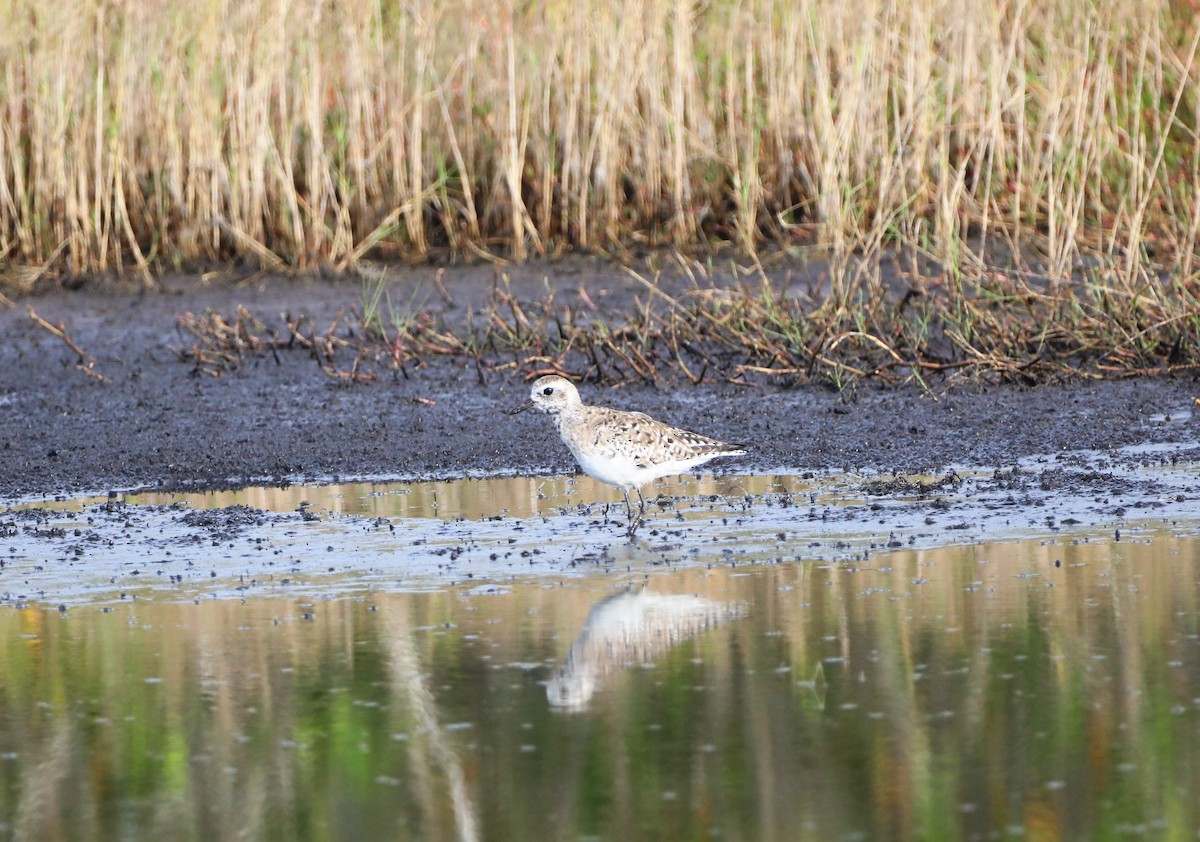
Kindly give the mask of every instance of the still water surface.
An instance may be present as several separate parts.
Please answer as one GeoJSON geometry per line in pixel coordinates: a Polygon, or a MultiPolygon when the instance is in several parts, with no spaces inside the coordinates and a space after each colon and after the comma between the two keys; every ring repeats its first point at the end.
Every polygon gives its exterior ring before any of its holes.
{"type": "Polygon", "coordinates": [[[319,599],[254,598],[74,605],[64,612],[33,604],[0,609],[0,828],[7,837],[27,839],[733,839],[740,840],[1197,838],[1200,812],[1200,538],[1147,530],[1135,542],[1094,535],[891,552],[863,562],[799,562],[659,570],[319,599]]]}

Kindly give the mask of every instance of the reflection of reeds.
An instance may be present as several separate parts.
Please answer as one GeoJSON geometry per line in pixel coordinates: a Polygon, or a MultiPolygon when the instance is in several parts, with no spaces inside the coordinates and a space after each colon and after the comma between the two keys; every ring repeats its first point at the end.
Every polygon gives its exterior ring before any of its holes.
{"type": "MultiPolygon", "coordinates": [[[[411,764],[416,773],[418,789],[427,823],[437,826],[444,801],[449,800],[450,822],[454,829],[453,837],[463,842],[474,842],[480,838],[477,810],[468,787],[463,763],[445,730],[438,704],[429,687],[429,669],[421,663],[415,637],[417,633],[411,626],[408,615],[397,612],[389,616],[387,640],[391,681],[395,696],[406,701],[405,713],[412,718],[414,729],[408,740],[411,764]],[[437,777],[445,778],[445,796],[441,791],[437,777]]],[[[451,834],[444,831],[439,836],[449,839],[451,834]]]]}
{"type": "MultiPolygon", "coordinates": [[[[172,505],[185,502],[188,509],[200,510],[239,506],[279,513],[298,512],[302,507],[314,513],[379,517],[464,518],[470,521],[502,515],[524,518],[576,505],[581,500],[617,503],[621,498],[618,490],[584,475],[572,477],[502,477],[414,482],[271,486],[188,494],[148,492],[125,496],[124,501],[134,505],[172,505]]],[[[735,499],[749,496],[802,494],[819,487],[815,481],[789,476],[708,476],[661,479],[652,486],[653,492],[667,495],[667,499],[694,499],[717,495],[735,499]]]]}
{"type": "Polygon", "coordinates": [[[419,258],[446,248],[470,256],[552,254],[566,248],[626,250],[666,244],[686,249],[731,246],[751,256],[767,243],[786,248],[819,247],[833,256],[839,307],[866,291],[860,261],[899,241],[946,264],[952,274],[976,269],[997,250],[1036,260],[1058,278],[1099,254],[1131,285],[1154,263],[1192,272],[1200,218],[1193,23],[1187,3],[951,3],[944,0],[873,0],[851,6],[810,0],[696,4],[679,0],[523,4],[459,0],[403,4],[292,2],[107,3],[81,10],[75,2],[52,0],[35,11],[16,3],[0,8],[0,59],[6,72],[0,120],[0,259],[39,264],[65,242],[64,265],[71,271],[172,268],[185,261],[239,258],[264,267],[349,266],[365,254],[419,258]]]}
{"type": "MultiPolygon", "coordinates": [[[[879,556],[874,566],[796,564],[653,573],[646,597],[704,613],[719,603],[747,603],[745,616],[673,650],[618,635],[579,637],[578,648],[616,663],[652,658],[658,666],[621,683],[598,710],[564,718],[550,710],[537,677],[551,672],[564,641],[615,608],[638,593],[593,603],[612,581],[514,585],[502,596],[462,592],[375,594],[365,601],[204,600],[200,605],[121,602],[114,611],[15,609],[0,611],[0,758],[5,784],[0,819],[23,838],[305,836],[326,825],[365,838],[400,826],[402,838],[577,838],[586,834],[629,839],[646,827],[671,838],[792,838],[800,827],[821,838],[953,838],[997,835],[1018,820],[1055,838],[1093,838],[1103,822],[1133,824],[1149,814],[1197,827],[1195,709],[1200,659],[1195,640],[1200,564],[1196,539],[1157,534],[1153,542],[999,543],[879,556]],[[470,731],[446,732],[452,722],[469,722],[470,731]]],[[[659,638],[688,639],[691,621],[659,638]]]]}

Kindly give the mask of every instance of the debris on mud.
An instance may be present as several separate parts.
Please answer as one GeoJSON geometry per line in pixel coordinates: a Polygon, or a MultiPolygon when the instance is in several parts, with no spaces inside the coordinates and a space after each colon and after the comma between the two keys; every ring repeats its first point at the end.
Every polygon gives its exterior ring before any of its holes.
{"type": "Polygon", "coordinates": [[[0,509],[0,528],[6,553],[0,561],[0,601],[100,599],[116,591],[185,599],[301,587],[313,595],[356,593],[366,589],[428,587],[470,580],[497,581],[519,576],[548,577],[696,565],[717,566],[805,561],[867,563],[876,553],[1039,536],[1081,542],[1120,531],[1127,537],[1198,523],[1193,502],[1194,464],[1173,464],[1169,447],[1151,459],[1134,447],[1130,453],[1070,453],[1029,459],[1003,470],[955,469],[934,477],[895,475],[884,478],[839,473],[710,477],[664,481],[656,491],[644,541],[627,541],[606,515],[608,490],[586,477],[473,479],[430,483],[373,483],[248,489],[238,492],[145,495],[0,509]]]}
{"type": "Polygon", "coordinates": [[[179,518],[180,522],[190,527],[207,530],[214,538],[229,538],[238,536],[247,529],[264,525],[267,520],[267,514],[261,510],[240,504],[217,509],[197,510],[189,510],[179,518]]]}
{"type": "Polygon", "coordinates": [[[906,496],[923,498],[946,491],[956,489],[962,484],[963,480],[956,472],[951,472],[941,477],[927,480],[913,479],[899,474],[887,479],[878,479],[865,482],[862,487],[865,494],[872,496],[906,496]]]}
{"type": "Polygon", "coordinates": [[[1085,470],[1058,467],[1036,470],[1015,468],[996,470],[991,477],[979,483],[982,491],[1024,491],[1035,490],[1055,493],[1125,495],[1134,493],[1147,494],[1161,493],[1164,489],[1161,484],[1149,479],[1134,480],[1118,475],[1111,471],[1085,470]]]}
{"type": "MultiPolygon", "coordinates": [[[[267,278],[248,286],[197,286],[191,278],[165,279],[160,294],[123,297],[95,287],[39,301],[37,312],[89,351],[110,381],[101,383],[71,371],[79,357],[16,308],[0,311],[0,414],[6,434],[0,445],[0,498],[138,488],[177,490],[331,480],[338,476],[440,477],[513,473],[553,474],[570,468],[567,449],[547,446],[531,422],[504,419],[498,410],[511,404],[526,374],[558,366],[620,387],[588,386],[591,401],[644,412],[728,440],[749,440],[754,448],[738,468],[795,472],[835,470],[942,477],[951,466],[1006,467],[1029,455],[1175,441],[1193,448],[1184,461],[1199,461],[1200,412],[1193,412],[1200,387],[1190,375],[1097,382],[1078,380],[1031,389],[987,386],[984,379],[947,392],[950,376],[934,389],[847,378],[834,388],[737,368],[750,358],[733,356],[705,363],[678,346],[692,377],[670,366],[673,338],[643,346],[638,322],[607,334],[608,352],[522,304],[554,294],[554,308],[570,308],[581,326],[592,315],[614,328],[612,316],[658,300],[646,316],[652,327],[666,302],[611,265],[578,261],[574,268],[557,264],[548,287],[545,266],[509,267],[509,283],[494,294],[491,269],[465,267],[444,279],[455,307],[439,306],[433,323],[416,317],[390,321],[353,304],[360,289],[311,279],[267,278]],[[192,365],[217,365],[222,376],[191,377],[179,361],[178,317],[197,313],[195,327],[215,340],[192,365]],[[389,346],[377,345],[378,363],[359,356],[366,323],[385,325],[389,346]],[[479,336],[496,335],[465,350],[446,337],[474,320],[479,336]],[[422,348],[396,344],[398,330],[422,348]],[[481,321],[491,306],[504,323],[481,321]]],[[[419,293],[434,270],[395,271],[398,300],[412,302],[413,314],[426,310],[419,293]]],[[[898,484],[882,494],[914,493],[898,484]]],[[[185,331],[183,345],[201,340],[185,331]]],[[[663,281],[660,292],[681,292],[663,281]]]]}

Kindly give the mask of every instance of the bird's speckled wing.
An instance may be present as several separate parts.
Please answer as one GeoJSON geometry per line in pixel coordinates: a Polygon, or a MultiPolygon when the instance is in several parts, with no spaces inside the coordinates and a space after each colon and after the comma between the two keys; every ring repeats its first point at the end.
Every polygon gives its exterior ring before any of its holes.
{"type": "Polygon", "coordinates": [[[585,407],[585,414],[588,429],[586,447],[593,450],[631,459],[641,467],[668,462],[684,461],[701,456],[738,455],[745,452],[743,448],[696,433],[670,426],[643,413],[623,411],[602,407],[585,407]]]}

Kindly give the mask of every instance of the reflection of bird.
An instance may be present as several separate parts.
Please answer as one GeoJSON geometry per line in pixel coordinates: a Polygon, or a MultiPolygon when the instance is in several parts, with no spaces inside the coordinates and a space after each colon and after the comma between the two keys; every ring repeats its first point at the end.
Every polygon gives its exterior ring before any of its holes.
{"type": "Polygon", "coordinates": [[[629,534],[633,535],[644,514],[645,502],[639,487],[654,479],[677,474],[721,456],[745,455],[745,448],[667,425],[645,414],[583,404],[575,386],[563,377],[548,374],[532,384],[531,399],[508,413],[514,415],[534,406],[551,415],[563,440],[585,473],[601,481],[621,488],[627,509],[629,534]],[[635,520],[628,490],[636,490],[639,501],[639,512],[635,520]]]}
{"type": "Polygon", "coordinates": [[[607,597],[593,605],[566,659],[546,686],[548,700],[552,707],[565,710],[581,710],[587,707],[601,679],[635,665],[649,663],[665,654],[677,644],[717,627],[725,620],[744,614],[744,605],[713,602],[700,596],[666,594],[643,590],[626,590],[607,597]]]}

